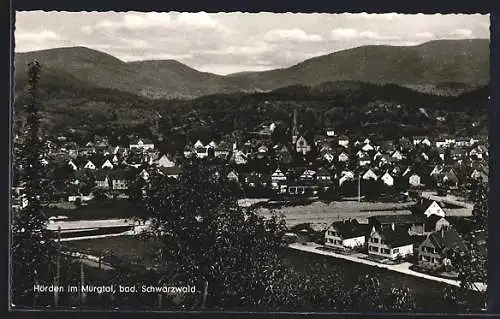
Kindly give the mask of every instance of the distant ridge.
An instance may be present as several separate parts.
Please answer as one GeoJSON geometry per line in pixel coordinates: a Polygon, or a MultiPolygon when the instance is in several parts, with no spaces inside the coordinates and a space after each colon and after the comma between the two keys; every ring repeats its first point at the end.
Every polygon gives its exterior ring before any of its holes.
{"type": "Polygon", "coordinates": [[[242,72],[225,76],[198,71],[175,60],[161,60],[125,62],[111,55],[84,47],[68,47],[22,53],[15,53],[16,84],[19,89],[26,84],[25,65],[35,58],[43,65],[45,74],[51,74],[42,79],[43,85],[68,85],[115,89],[140,95],[151,98],[190,98],[219,93],[267,91],[294,85],[314,86],[325,82],[348,81],[358,81],[379,84],[389,83],[436,95],[456,95],[489,83],[489,64],[490,52],[488,39],[473,39],[469,40],[437,40],[414,46],[369,45],[340,51],[306,60],[291,67],[267,71],[251,72],[242,72]]]}

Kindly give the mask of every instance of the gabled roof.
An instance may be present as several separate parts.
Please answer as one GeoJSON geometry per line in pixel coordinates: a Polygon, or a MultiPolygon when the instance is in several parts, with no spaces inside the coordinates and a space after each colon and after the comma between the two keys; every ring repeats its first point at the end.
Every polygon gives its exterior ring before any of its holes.
{"type": "Polygon", "coordinates": [[[181,173],[183,169],[177,166],[172,166],[174,167],[160,167],[159,169],[162,174],[167,175],[177,175],[181,173]]]}
{"type": "Polygon", "coordinates": [[[339,221],[332,223],[329,228],[334,228],[339,234],[341,238],[346,239],[352,238],[359,237],[366,235],[366,229],[365,229],[358,223],[356,219],[352,219],[354,220],[349,220],[339,221]]]}
{"type": "Polygon", "coordinates": [[[390,226],[388,227],[383,227],[377,231],[386,242],[387,245],[391,247],[399,247],[412,244],[412,240],[408,233],[408,229],[404,227],[395,227],[394,231],[390,226]]]}
{"type": "Polygon", "coordinates": [[[450,228],[448,229],[444,229],[435,232],[429,235],[429,239],[434,246],[438,252],[446,254],[448,252],[454,249],[458,249],[460,251],[466,251],[467,249],[463,241],[460,236],[454,228],[450,228]]]}
{"type": "Polygon", "coordinates": [[[424,229],[426,232],[435,230],[436,224],[438,221],[446,218],[433,214],[428,217],[424,225],[424,229]]]}
{"type": "Polygon", "coordinates": [[[396,226],[399,225],[403,225],[420,224],[425,222],[425,217],[422,215],[415,215],[382,215],[369,217],[368,219],[371,223],[383,225],[391,225],[393,222],[396,226]]]}

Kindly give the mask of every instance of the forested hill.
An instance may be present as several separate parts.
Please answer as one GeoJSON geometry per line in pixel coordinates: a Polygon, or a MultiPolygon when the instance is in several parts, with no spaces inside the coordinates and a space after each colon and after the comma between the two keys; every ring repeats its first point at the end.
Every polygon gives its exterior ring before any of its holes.
{"type": "MultiPolygon", "coordinates": [[[[447,97],[424,94],[392,84],[380,85],[351,81],[329,82],[314,86],[289,86],[265,93],[237,93],[208,95],[192,100],[178,100],[150,99],[134,94],[112,89],[95,88],[85,84],[80,84],[76,81],[58,85],[41,81],[39,95],[42,114],[43,129],[48,135],[67,134],[71,129],[88,138],[93,134],[110,136],[115,141],[126,143],[126,136],[133,133],[156,139],[161,132],[167,148],[179,150],[189,141],[200,139],[219,139],[231,135],[233,131],[252,132],[264,121],[280,123],[280,128],[285,134],[290,125],[293,111],[298,110],[299,122],[311,132],[327,127],[334,127],[337,131],[364,134],[374,133],[386,137],[414,134],[434,134],[448,132],[455,134],[466,134],[487,133],[488,88],[483,87],[456,97],[447,97]]],[[[22,119],[22,88],[19,87],[15,108],[17,121],[22,119]]],[[[41,73],[43,78],[48,73],[41,73]]]]}
{"type": "Polygon", "coordinates": [[[183,98],[190,99],[210,94],[223,93],[267,91],[294,85],[315,86],[325,82],[352,81],[360,81],[376,84],[394,84],[437,95],[456,95],[489,84],[489,66],[490,52],[488,39],[475,39],[473,40],[437,40],[414,46],[402,46],[370,45],[339,51],[309,59],[290,67],[261,72],[245,72],[224,76],[198,71],[177,61],[169,60],[126,62],[102,52],[83,47],[60,48],[16,54],[15,58],[16,72],[16,84],[22,86],[26,83],[25,64],[36,58],[47,73],[55,76],[43,79],[57,84],[83,82],[92,87],[115,89],[151,98],[183,98]]]}

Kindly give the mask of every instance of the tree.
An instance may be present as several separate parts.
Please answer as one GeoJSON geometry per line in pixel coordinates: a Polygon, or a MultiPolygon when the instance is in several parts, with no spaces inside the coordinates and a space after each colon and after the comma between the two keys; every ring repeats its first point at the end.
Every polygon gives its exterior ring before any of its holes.
{"type": "Polygon", "coordinates": [[[37,87],[40,75],[40,65],[37,61],[29,64],[28,68],[29,82],[26,105],[26,113],[25,137],[22,143],[19,157],[14,159],[15,165],[21,164],[22,168],[19,178],[24,183],[25,191],[28,201],[28,206],[13,216],[11,253],[12,257],[12,303],[18,305],[32,305],[36,303],[36,295],[32,288],[37,284],[46,284],[53,281],[50,277],[50,258],[53,254],[55,246],[46,228],[47,219],[39,199],[43,196],[41,176],[42,167],[41,162],[41,152],[42,146],[39,134],[39,107],[37,99],[37,87]]]}
{"type": "Polygon", "coordinates": [[[472,192],[472,197],[474,202],[473,215],[473,226],[471,230],[464,239],[466,246],[466,250],[453,252],[451,259],[453,265],[457,270],[460,283],[460,289],[456,290],[454,298],[460,303],[467,307],[471,307],[467,303],[471,295],[477,294],[481,300],[481,303],[485,309],[487,302],[487,290],[482,290],[482,284],[487,284],[488,255],[486,242],[480,241],[481,233],[487,233],[488,229],[488,194],[486,185],[480,181],[474,184],[472,192]]]}
{"type": "MultiPolygon", "coordinates": [[[[197,162],[193,162],[185,167],[178,181],[168,181],[161,176],[154,176],[147,190],[146,204],[153,217],[151,236],[163,244],[156,257],[160,264],[169,265],[177,270],[180,282],[196,285],[201,294],[196,307],[203,308],[232,307],[254,307],[262,304],[266,299],[270,304],[274,294],[269,286],[280,273],[279,249],[283,247],[284,221],[276,216],[268,220],[258,216],[255,212],[243,210],[223,180],[215,176],[214,171],[197,162]]],[[[163,281],[170,279],[162,277],[163,281]]]]}

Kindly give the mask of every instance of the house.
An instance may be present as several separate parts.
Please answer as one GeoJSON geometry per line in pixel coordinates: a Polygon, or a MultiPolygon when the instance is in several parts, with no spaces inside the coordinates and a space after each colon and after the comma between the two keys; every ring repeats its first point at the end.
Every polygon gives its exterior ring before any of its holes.
{"type": "Polygon", "coordinates": [[[383,228],[392,227],[398,227],[403,228],[407,230],[408,234],[413,235],[423,235],[425,232],[425,226],[426,218],[422,215],[412,214],[410,215],[383,215],[373,216],[368,218],[368,223],[371,228],[379,229],[383,228]]]}
{"type": "Polygon", "coordinates": [[[362,246],[366,243],[365,242],[366,230],[355,220],[347,220],[335,222],[330,225],[327,229],[325,233],[325,246],[330,247],[336,248],[344,250],[362,246]]]}
{"type": "Polygon", "coordinates": [[[132,150],[132,149],[145,150],[153,150],[154,148],[154,144],[151,140],[143,138],[139,138],[134,140],[129,144],[129,149],[132,150]]]}
{"type": "Polygon", "coordinates": [[[157,160],[157,165],[160,167],[173,167],[175,166],[175,162],[170,159],[167,155],[162,155],[158,161],[157,160]]]}
{"type": "Polygon", "coordinates": [[[441,230],[431,233],[420,245],[417,250],[418,260],[418,265],[425,268],[432,269],[437,269],[443,266],[452,266],[450,257],[454,251],[466,251],[467,249],[459,234],[452,228],[444,229],[446,228],[441,228],[441,230]]]}
{"type": "Polygon", "coordinates": [[[429,216],[425,222],[424,227],[424,232],[425,234],[429,234],[440,230],[443,229],[447,230],[450,226],[451,225],[449,221],[447,221],[444,217],[433,214],[429,216]]]}
{"type": "Polygon", "coordinates": [[[143,178],[144,180],[148,180],[150,175],[147,171],[148,170],[144,169],[139,173],[139,176],[143,178]]]}
{"type": "Polygon", "coordinates": [[[395,151],[391,154],[391,157],[397,160],[402,160],[403,158],[403,156],[401,152],[397,150],[395,151]]]}
{"type": "Polygon", "coordinates": [[[97,171],[95,177],[95,183],[97,188],[104,189],[109,189],[110,185],[110,180],[109,175],[107,172],[103,171],[97,171]]]}
{"type": "Polygon", "coordinates": [[[112,189],[116,191],[120,191],[127,190],[130,180],[131,176],[130,175],[130,171],[123,171],[119,170],[121,171],[115,171],[111,172],[109,176],[110,176],[112,189]]]}
{"type": "Polygon", "coordinates": [[[349,138],[345,135],[341,135],[338,139],[338,145],[343,146],[345,148],[347,148],[349,145],[349,138]]]}
{"type": "Polygon", "coordinates": [[[247,163],[248,159],[247,155],[242,151],[241,150],[237,150],[237,151],[233,153],[232,160],[238,165],[242,165],[247,163]]]}
{"type": "Polygon", "coordinates": [[[377,229],[372,227],[372,231],[369,237],[368,246],[368,254],[373,256],[384,257],[393,260],[397,259],[399,256],[404,257],[413,254],[413,242],[406,228],[402,227],[396,227],[393,223],[390,227],[384,227],[377,229]]]}
{"type": "Polygon", "coordinates": [[[431,142],[428,137],[422,136],[418,136],[413,138],[413,144],[416,145],[422,144],[427,146],[431,146],[432,143],[431,142]]]}
{"type": "Polygon", "coordinates": [[[96,168],[96,167],[90,160],[85,164],[84,169],[86,169],[95,170],[96,168]]]}
{"type": "Polygon", "coordinates": [[[307,169],[302,172],[302,173],[299,177],[300,180],[314,180],[316,176],[316,171],[308,169],[307,169]]]}
{"type": "Polygon", "coordinates": [[[370,179],[377,180],[378,178],[378,176],[370,169],[368,169],[362,176],[363,179],[366,180],[370,179]]]}
{"type": "Polygon", "coordinates": [[[296,148],[296,152],[300,154],[307,154],[310,150],[311,152],[311,147],[307,141],[303,136],[300,136],[297,140],[295,144],[296,148]]]}
{"type": "Polygon", "coordinates": [[[341,186],[344,182],[349,181],[354,179],[354,173],[351,171],[343,171],[339,180],[339,186],[341,186]]]}
{"type": "Polygon", "coordinates": [[[205,146],[203,144],[200,140],[197,140],[194,144],[194,149],[200,148],[205,146]]]}
{"type": "Polygon", "coordinates": [[[342,153],[338,155],[338,161],[341,162],[347,162],[349,160],[349,156],[344,152],[342,152],[342,153]]]}
{"type": "Polygon", "coordinates": [[[75,172],[78,168],[75,163],[71,160],[69,161],[68,162],[68,166],[70,166],[75,172]]]}
{"type": "Polygon", "coordinates": [[[389,186],[393,186],[394,184],[394,179],[386,170],[385,174],[382,175],[381,179],[385,185],[389,186]]]}
{"type": "Polygon", "coordinates": [[[237,173],[234,171],[230,171],[227,175],[226,177],[229,181],[238,182],[239,178],[237,173]]]}
{"type": "Polygon", "coordinates": [[[361,149],[365,152],[373,151],[374,149],[374,147],[373,146],[369,144],[365,144],[361,149]]]}
{"type": "Polygon", "coordinates": [[[317,180],[324,181],[331,181],[332,177],[330,173],[323,167],[320,167],[317,172],[316,176],[317,180]]]}
{"type": "Polygon", "coordinates": [[[178,176],[182,173],[182,169],[180,167],[176,166],[171,166],[173,167],[160,167],[159,169],[159,173],[165,176],[172,178],[178,178],[178,176]]]}
{"type": "Polygon", "coordinates": [[[444,183],[455,186],[455,187],[458,186],[459,181],[457,176],[453,169],[449,169],[444,175],[442,179],[443,183],[444,183]]]}
{"type": "Polygon", "coordinates": [[[424,215],[428,218],[432,215],[436,215],[441,217],[445,217],[446,215],[445,211],[442,209],[436,201],[433,201],[427,208],[424,212],[424,215]]]}
{"type": "Polygon", "coordinates": [[[326,135],[327,137],[331,137],[335,136],[335,132],[334,129],[330,128],[328,128],[324,131],[326,131],[326,135]]]}
{"type": "Polygon", "coordinates": [[[117,155],[114,155],[112,159],[112,163],[115,165],[117,165],[119,163],[119,159],[118,159],[117,155]]]}
{"type": "Polygon", "coordinates": [[[323,153],[322,158],[330,163],[334,160],[335,157],[334,156],[332,151],[328,150],[323,153]]]}
{"type": "Polygon", "coordinates": [[[444,170],[443,166],[439,165],[436,165],[433,169],[430,174],[430,176],[436,176],[440,174],[444,170]]]}
{"type": "Polygon", "coordinates": [[[416,187],[421,186],[421,177],[417,174],[415,173],[411,175],[408,180],[410,185],[416,187]]]}
{"type": "Polygon", "coordinates": [[[287,179],[286,175],[278,168],[277,168],[271,176],[271,181],[273,182],[277,182],[286,181],[287,179]]]}
{"type": "Polygon", "coordinates": [[[477,180],[481,179],[484,181],[488,181],[489,177],[489,176],[487,172],[484,168],[480,168],[480,169],[477,168],[471,173],[470,177],[473,179],[477,180]]]}
{"type": "Polygon", "coordinates": [[[106,160],[101,167],[103,169],[113,169],[114,165],[110,162],[112,161],[106,160]]]}

